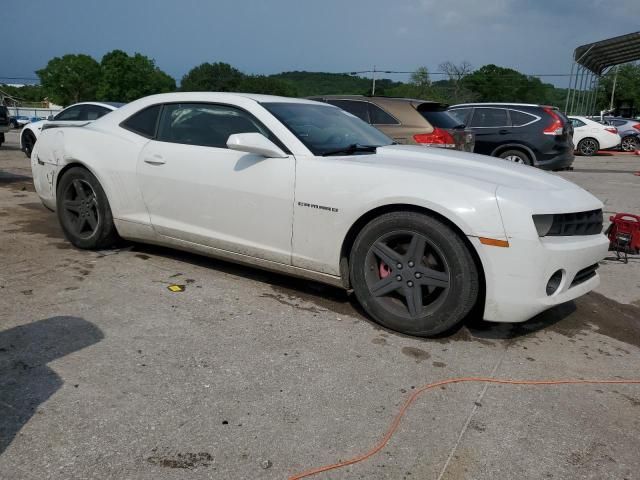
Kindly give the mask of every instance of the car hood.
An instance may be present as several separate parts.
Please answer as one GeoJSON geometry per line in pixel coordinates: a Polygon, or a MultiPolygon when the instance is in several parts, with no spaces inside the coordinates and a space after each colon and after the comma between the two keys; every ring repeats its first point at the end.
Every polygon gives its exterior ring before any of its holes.
{"type": "Polygon", "coordinates": [[[579,189],[580,187],[554,174],[546,172],[536,168],[514,163],[488,156],[432,147],[401,145],[391,145],[378,148],[375,154],[348,157],[351,161],[368,164],[379,167],[390,167],[396,169],[405,169],[415,174],[423,173],[432,176],[451,176],[459,178],[465,178],[496,186],[504,186],[517,189],[540,190],[554,190],[579,189]]]}

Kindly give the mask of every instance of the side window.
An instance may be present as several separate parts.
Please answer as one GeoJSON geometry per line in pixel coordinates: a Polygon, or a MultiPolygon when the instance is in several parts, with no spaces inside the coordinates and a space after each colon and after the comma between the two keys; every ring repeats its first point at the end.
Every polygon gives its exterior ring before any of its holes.
{"type": "Polygon", "coordinates": [[[574,128],[585,126],[586,124],[580,120],[579,119],[571,118],[571,123],[574,128]]]}
{"type": "Polygon", "coordinates": [[[483,127],[487,128],[508,126],[507,116],[507,112],[505,109],[491,108],[475,108],[473,117],[470,124],[471,127],[483,127]]]}
{"type": "Polygon", "coordinates": [[[626,123],[625,121],[617,120],[612,120],[610,123],[614,126],[622,126],[626,123]]]}
{"type": "Polygon", "coordinates": [[[373,123],[369,121],[369,115],[368,102],[361,101],[343,100],[328,100],[327,103],[334,105],[354,115],[368,123],[373,123]]]}
{"type": "Polygon", "coordinates": [[[120,124],[121,127],[148,138],[152,138],[155,134],[156,126],[161,107],[160,105],[155,105],[138,112],[120,124]]]}
{"type": "Polygon", "coordinates": [[[222,148],[227,148],[227,141],[230,135],[240,133],[260,133],[283,148],[279,141],[256,119],[248,113],[234,107],[222,105],[186,103],[182,104],[169,104],[164,107],[159,124],[157,140],[175,143],[222,148]]]}
{"type": "Polygon", "coordinates": [[[466,125],[468,124],[469,116],[471,109],[469,108],[457,108],[459,109],[454,109],[448,110],[448,114],[449,113],[457,120],[462,124],[466,125]]]}
{"type": "Polygon", "coordinates": [[[509,113],[511,118],[511,122],[512,126],[516,127],[526,125],[536,121],[536,116],[526,113],[514,110],[510,110],[509,113]]]}
{"type": "Polygon", "coordinates": [[[399,125],[399,123],[396,119],[381,108],[374,104],[369,103],[369,107],[370,123],[376,125],[399,125]]]}
{"type": "Polygon", "coordinates": [[[61,112],[54,117],[54,120],[58,121],[74,121],[81,120],[83,109],[84,105],[78,105],[66,109],[61,112]]]}
{"type": "Polygon", "coordinates": [[[111,111],[111,110],[105,107],[97,105],[85,105],[83,111],[81,115],[81,120],[95,120],[103,116],[111,111]]]}

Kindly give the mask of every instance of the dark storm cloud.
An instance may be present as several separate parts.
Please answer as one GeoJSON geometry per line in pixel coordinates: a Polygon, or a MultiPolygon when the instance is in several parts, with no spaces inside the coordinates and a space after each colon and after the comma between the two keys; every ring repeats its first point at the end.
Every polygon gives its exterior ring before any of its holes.
{"type": "Polygon", "coordinates": [[[191,67],[205,61],[226,61],[249,73],[273,73],[286,70],[348,71],[372,68],[410,70],[424,64],[434,71],[442,61],[468,61],[477,67],[489,62],[512,67],[527,73],[568,73],[572,51],[577,45],[637,30],[635,15],[628,15],[637,8],[637,0],[483,0],[384,0],[330,0],[312,1],[290,0],[253,1],[245,0],[112,0],[108,2],[81,0],[31,0],[27,2],[7,2],[2,8],[5,41],[0,53],[0,76],[31,76],[53,56],[83,52],[99,58],[107,51],[118,48],[131,52],[139,52],[154,58],[160,67],[178,79],[191,67]]]}

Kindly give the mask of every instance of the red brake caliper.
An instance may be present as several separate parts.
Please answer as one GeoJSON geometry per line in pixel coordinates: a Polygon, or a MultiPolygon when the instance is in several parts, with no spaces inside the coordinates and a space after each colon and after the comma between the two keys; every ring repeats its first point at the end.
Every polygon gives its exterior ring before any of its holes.
{"type": "Polygon", "coordinates": [[[379,266],[379,275],[382,280],[391,274],[391,269],[381,260],[380,259],[379,266]]]}

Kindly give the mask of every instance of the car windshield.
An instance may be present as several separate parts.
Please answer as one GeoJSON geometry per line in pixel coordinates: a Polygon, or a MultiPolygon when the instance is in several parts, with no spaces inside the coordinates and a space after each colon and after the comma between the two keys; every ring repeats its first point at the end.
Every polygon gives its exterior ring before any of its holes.
{"type": "Polygon", "coordinates": [[[376,129],[355,116],[336,107],[327,105],[317,105],[305,103],[263,103],[262,105],[278,119],[315,155],[324,155],[344,151],[344,155],[375,152],[374,148],[356,148],[359,147],[375,147],[393,144],[391,139],[376,129]]]}

